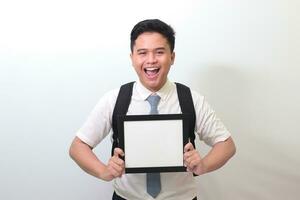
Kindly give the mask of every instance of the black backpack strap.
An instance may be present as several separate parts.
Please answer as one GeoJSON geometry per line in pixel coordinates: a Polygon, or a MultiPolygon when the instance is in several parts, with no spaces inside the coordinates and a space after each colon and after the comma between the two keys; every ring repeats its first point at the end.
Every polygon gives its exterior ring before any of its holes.
{"type": "Polygon", "coordinates": [[[130,102],[131,102],[132,90],[134,83],[135,82],[131,82],[121,86],[120,89],[116,102],[113,112],[112,119],[112,125],[113,133],[112,137],[113,141],[112,147],[111,154],[113,157],[114,149],[115,148],[119,146],[117,123],[117,116],[120,115],[126,115],[130,102]]]}
{"type": "Polygon", "coordinates": [[[177,92],[180,106],[183,114],[187,114],[189,118],[189,135],[190,141],[193,145],[195,148],[195,125],[196,117],[194,105],[191,93],[190,88],[182,84],[178,83],[176,83],[177,88],[177,92]]]}

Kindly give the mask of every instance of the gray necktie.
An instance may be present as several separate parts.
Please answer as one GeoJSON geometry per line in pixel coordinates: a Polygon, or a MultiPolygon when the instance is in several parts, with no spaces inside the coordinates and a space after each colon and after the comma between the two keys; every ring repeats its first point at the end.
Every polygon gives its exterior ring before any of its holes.
{"type": "MultiPolygon", "coordinates": [[[[149,194],[154,198],[158,195],[161,189],[160,173],[147,173],[146,176],[147,190],[148,194],[149,194]]],[[[152,95],[148,97],[147,100],[150,104],[151,108],[150,114],[158,114],[157,106],[160,100],[160,97],[157,95],[152,95]]]]}

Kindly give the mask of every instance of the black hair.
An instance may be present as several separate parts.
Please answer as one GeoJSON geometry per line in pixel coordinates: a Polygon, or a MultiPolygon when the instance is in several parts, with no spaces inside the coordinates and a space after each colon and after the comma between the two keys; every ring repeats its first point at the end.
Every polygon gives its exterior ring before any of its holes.
{"type": "Polygon", "coordinates": [[[164,36],[167,40],[169,44],[171,52],[173,52],[175,45],[175,33],[172,27],[164,22],[158,19],[149,19],[141,21],[134,26],[131,32],[130,43],[131,52],[133,51],[133,47],[138,36],[145,32],[155,32],[159,33],[164,36]]]}

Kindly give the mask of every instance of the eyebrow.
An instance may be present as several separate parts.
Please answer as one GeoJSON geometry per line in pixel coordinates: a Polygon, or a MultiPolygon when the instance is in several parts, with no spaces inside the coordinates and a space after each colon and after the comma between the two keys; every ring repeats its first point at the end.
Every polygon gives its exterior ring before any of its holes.
{"type": "MultiPolygon", "coordinates": [[[[167,48],[163,47],[157,47],[159,48],[155,48],[154,51],[160,50],[164,50],[167,48]]],[[[143,51],[147,51],[150,49],[142,48],[141,49],[137,49],[137,52],[143,51]]]]}

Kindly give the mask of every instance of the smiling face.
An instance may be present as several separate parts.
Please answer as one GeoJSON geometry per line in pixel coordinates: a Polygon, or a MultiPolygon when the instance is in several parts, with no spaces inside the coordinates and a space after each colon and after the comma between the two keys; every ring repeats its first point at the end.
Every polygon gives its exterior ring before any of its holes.
{"type": "Polygon", "coordinates": [[[132,64],[142,84],[148,89],[155,92],[162,88],[166,82],[168,73],[172,64],[174,63],[175,53],[170,51],[170,47],[165,37],[159,33],[153,32],[145,32],[139,35],[135,41],[131,55],[132,64]]]}

